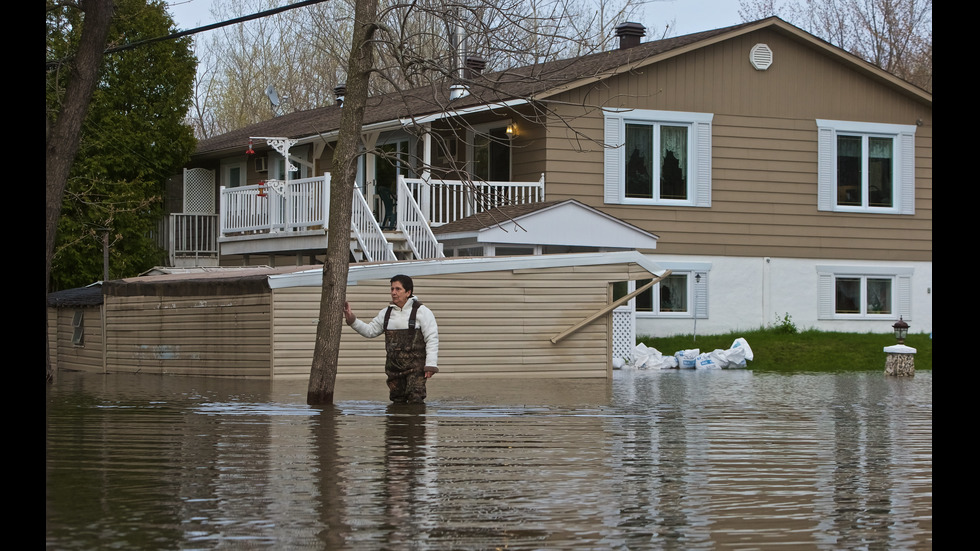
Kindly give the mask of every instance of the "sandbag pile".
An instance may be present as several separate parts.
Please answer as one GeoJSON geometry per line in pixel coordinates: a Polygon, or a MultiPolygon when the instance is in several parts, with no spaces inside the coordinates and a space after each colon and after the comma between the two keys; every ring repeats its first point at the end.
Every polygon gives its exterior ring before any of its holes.
{"type": "MultiPolygon", "coordinates": [[[[633,349],[631,362],[625,363],[622,367],[631,367],[637,369],[730,369],[745,368],[748,360],[753,360],[753,353],[746,340],[740,337],[735,340],[728,350],[718,349],[703,353],[698,349],[679,350],[671,356],[665,356],[659,351],[640,343],[633,349]]],[[[614,367],[618,367],[614,361],[614,367]]]]}

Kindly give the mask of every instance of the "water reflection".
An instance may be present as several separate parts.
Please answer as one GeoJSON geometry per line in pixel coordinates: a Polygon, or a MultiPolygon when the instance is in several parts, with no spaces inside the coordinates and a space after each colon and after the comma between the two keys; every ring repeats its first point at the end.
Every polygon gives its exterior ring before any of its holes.
{"type": "Polygon", "coordinates": [[[258,548],[295,549],[643,549],[882,548],[927,549],[932,547],[931,372],[921,372],[911,379],[885,377],[880,373],[763,375],[744,371],[618,372],[612,381],[440,381],[432,386],[428,405],[389,405],[383,381],[338,381],[336,405],[320,408],[305,406],[306,384],[121,375],[96,376],[65,373],[47,389],[46,540],[51,549],[133,548],[190,549],[258,548]]]}

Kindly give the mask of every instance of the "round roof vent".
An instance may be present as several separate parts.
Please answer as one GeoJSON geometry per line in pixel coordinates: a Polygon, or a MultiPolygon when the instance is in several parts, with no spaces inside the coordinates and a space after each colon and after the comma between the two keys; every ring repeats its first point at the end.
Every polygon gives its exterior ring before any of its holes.
{"type": "Polygon", "coordinates": [[[760,70],[765,70],[769,68],[773,61],[773,54],[771,49],[765,44],[760,43],[752,47],[750,51],[750,62],[755,69],[760,70]]]}

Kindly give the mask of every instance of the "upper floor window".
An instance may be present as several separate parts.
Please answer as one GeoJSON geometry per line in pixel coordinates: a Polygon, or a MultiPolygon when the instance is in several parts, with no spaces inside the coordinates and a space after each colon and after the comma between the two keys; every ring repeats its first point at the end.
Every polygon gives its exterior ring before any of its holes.
{"type": "Polygon", "coordinates": [[[914,214],[914,140],[915,126],[841,121],[817,120],[818,130],[818,209],[845,212],[866,212],[908,214],[914,214]]]}
{"type": "Polygon", "coordinates": [[[604,118],[605,132],[605,202],[612,204],[641,204],[709,207],[711,198],[711,114],[642,110],[608,111],[604,118]]]}
{"type": "Polygon", "coordinates": [[[246,163],[241,160],[223,160],[220,163],[220,184],[228,188],[232,188],[246,185],[246,163]]]}
{"type": "Polygon", "coordinates": [[[478,127],[474,129],[471,141],[471,170],[473,178],[483,181],[511,181],[511,154],[510,139],[506,132],[506,122],[502,125],[478,127]]]}

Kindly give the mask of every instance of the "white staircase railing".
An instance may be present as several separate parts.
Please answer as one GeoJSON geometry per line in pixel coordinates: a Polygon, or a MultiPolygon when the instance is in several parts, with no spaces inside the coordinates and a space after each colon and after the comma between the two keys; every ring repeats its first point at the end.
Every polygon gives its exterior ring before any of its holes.
{"type": "Polygon", "coordinates": [[[351,251],[356,257],[360,253],[364,255],[367,261],[396,261],[392,246],[386,239],[361,190],[356,185],[353,194],[353,200],[351,226],[351,251]]]}
{"type": "Polygon", "coordinates": [[[399,175],[397,182],[397,217],[396,226],[406,237],[407,244],[411,249],[415,258],[420,259],[440,258],[445,257],[442,243],[438,242],[431,230],[429,223],[407,184],[403,176],[399,175]]]}

